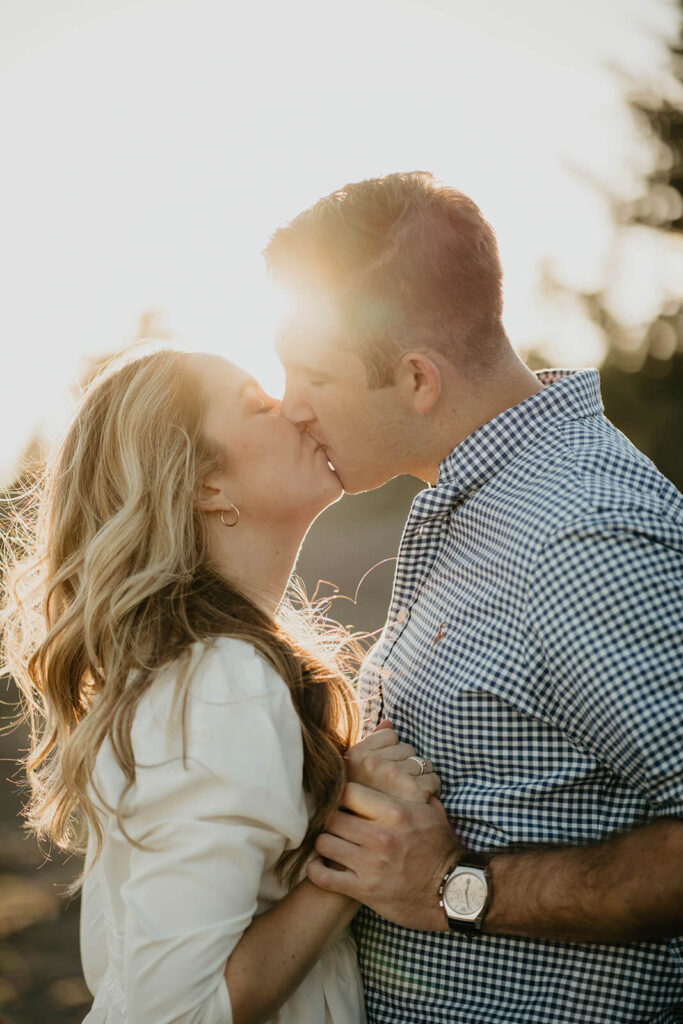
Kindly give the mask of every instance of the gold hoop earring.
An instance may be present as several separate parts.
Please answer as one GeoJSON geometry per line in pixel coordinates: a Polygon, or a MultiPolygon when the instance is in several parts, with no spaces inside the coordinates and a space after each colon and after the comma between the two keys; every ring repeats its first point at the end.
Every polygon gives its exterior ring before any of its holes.
{"type": "Polygon", "coordinates": [[[220,520],[223,525],[230,528],[234,527],[238,524],[240,517],[240,513],[237,507],[231,503],[226,510],[220,510],[220,520]],[[224,512],[231,512],[234,516],[233,520],[227,522],[224,518],[224,512]]]}

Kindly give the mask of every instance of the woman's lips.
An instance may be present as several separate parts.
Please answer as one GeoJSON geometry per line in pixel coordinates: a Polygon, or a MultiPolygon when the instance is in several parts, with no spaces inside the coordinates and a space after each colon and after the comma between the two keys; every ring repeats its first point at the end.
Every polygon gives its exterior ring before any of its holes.
{"type": "Polygon", "coordinates": [[[336,473],[335,467],[331,461],[329,457],[327,449],[323,444],[319,446],[324,453],[327,460],[328,465],[332,471],[336,473]]]}
{"type": "Polygon", "coordinates": [[[333,472],[336,472],[335,467],[329,458],[329,454],[327,449],[325,445],[320,442],[317,442],[316,439],[309,434],[309,435],[316,445],[316,452],[319,450],[324,453],[328,463],[328,465],[333,472]]]}

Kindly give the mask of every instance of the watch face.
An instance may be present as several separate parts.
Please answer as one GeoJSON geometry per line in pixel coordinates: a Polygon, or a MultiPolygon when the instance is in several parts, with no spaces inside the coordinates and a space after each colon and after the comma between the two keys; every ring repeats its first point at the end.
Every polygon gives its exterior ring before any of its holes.
{"type": "Polygon", "coordinates": [[[486,884],[479,875],[467,870],[462,870],[449,879],[444,889],[443,897],[449,911],[458,917],[475,918],[481,912],[485,905],[487,896],[487,888],[486,884]]]}

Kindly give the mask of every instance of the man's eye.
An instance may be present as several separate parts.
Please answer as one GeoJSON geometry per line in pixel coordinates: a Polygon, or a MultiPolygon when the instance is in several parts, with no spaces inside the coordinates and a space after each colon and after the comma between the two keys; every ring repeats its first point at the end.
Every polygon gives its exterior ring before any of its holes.
{"type": "Polygon", "coordinates": [[[313,379],[309,379],[309,382],[308,382],[310,386],[315,388],[322,387],[325,383],[325,381],[313,379]]]}

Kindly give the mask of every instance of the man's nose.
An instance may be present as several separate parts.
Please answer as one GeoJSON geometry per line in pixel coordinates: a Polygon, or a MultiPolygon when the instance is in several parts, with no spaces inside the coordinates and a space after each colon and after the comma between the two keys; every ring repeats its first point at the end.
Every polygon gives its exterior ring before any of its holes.
{"type": "Polygon", "coordinates": [[[280,415],[286,418],[296,425],[303,426],[307,425],[314,419],[314,415],[311,406],[304,400],[290,389],[286,389],[281,401],[280,408],[280,415]]]}

